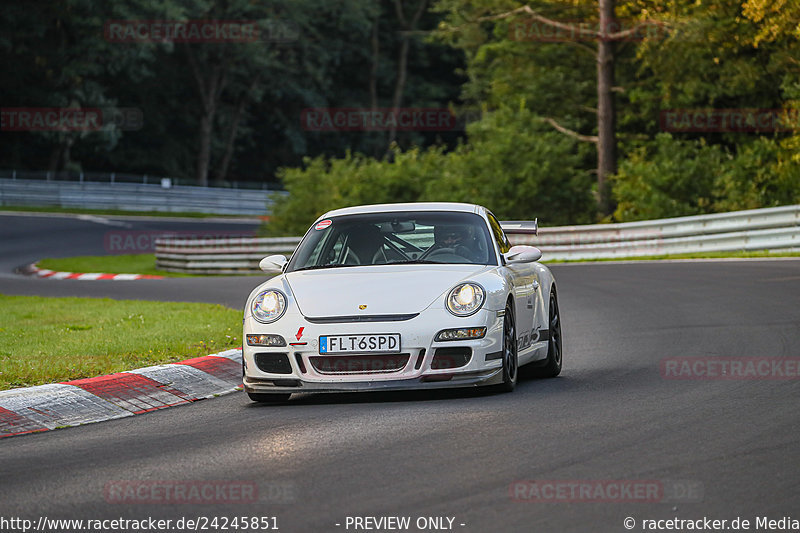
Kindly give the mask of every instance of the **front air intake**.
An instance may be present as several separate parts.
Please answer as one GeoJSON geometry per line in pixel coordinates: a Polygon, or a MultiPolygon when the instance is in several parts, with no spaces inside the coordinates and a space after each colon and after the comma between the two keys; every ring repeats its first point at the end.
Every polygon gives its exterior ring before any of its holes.
{"type": "Polygon", "coordinates": [[[257,353],[254,355],[256,366],[263,372],[275,374],[292,374],[292,368],[287,353],[263,352],[261,353],[257,353]]]}
{"type": "Polygon", "coordinates": [[[321,374],[378,374],[398,372],[404,369],[410,358],[410,354],[406,353],[401,354],[375,355],[331,356],[312,356],[308,358],[315,370],[321,374]]]}
{"type": "Polygon", "coordinates": [[[431,370],[458,368],[465,366],[470,362],[472,355],[472,350],[468,347],[446,347],[444,348],[437,348],[434,353],[433,359],[431,363],[431,370]]]}

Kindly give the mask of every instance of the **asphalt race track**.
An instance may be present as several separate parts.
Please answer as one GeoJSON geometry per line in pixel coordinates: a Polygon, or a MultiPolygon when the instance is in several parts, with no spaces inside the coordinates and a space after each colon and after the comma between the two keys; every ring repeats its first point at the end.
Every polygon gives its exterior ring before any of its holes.
{"type": "MultiPolygon", "coordinates": [[[[90,519],[271,516],[283,532],[373,530],[348,528],[347,517],[408,516],[414,532],[419,517],[451,517],[453,531],[623,532],[626,516],[636,519],[633,531],[642,531],[644,519],[747,519],[753,531],[757,517],[800,519],[800,379],[665,379],[663,359],[682,357],[800,357],[800,260],[553,265],[558,282],[565,341],[565,365],[561,377],[549,380],[522,380],[514,394],[468,391],[300,396],[281,406],[251,404],[242,393],[120,420],[6,439],[0,442],[0,516],[90,519]],[[117,503],[108,491],[131,480],[245,482],[258,487],[257,502],[226,501],[218,494],[209,504],[117,503]],[[653,501],[636,501],[630,496],[612,501],[539,501],[514,494],[521,482],[535,480],[538,485],[655,483],[670,490],[653,501]]],[[[59,246],[52,242],[53,223],[70,227],[63,219],[17,219],[12,226],[0,215],[0,293],[105,296],[217,302],[239,308],[258,277],[91,282],[24,279],[10,274],[11,267],[45,255],[94,253],[85,233],[77,230],[59,246]],[[32,242],[8,239],[21,227],[32,242]],[[40,246],[57,247],[50,254],[40,246]]]]}
{"type": "Polygon", "coordinates": [[[0,294],[105,297],[179,301],[218,302],[238,309],[243,307],[250,290],[259,283],[259,277],[234,277],[225,279],[226,284],[209,283],[205,278],[176,278],[167,282],[163,280],[102,283],[94,281],[67,280],[73,283],[60,283],[56,280],[39,279],[22,277],[13,273],[16,268],[44,258],[89,255],[105,255],[115,251],[127,253],[153,253],[146,249],[132,249],[110,250],[113,237],[119,237],[123,244],[129,236],[145,245],[158,233],[171,232],[186,235],[214,235],[253,234],[258,227],[258,222],[224,219],[191,219],[103,217],[91,216],[7,215],[0,212],[0,294]]]}

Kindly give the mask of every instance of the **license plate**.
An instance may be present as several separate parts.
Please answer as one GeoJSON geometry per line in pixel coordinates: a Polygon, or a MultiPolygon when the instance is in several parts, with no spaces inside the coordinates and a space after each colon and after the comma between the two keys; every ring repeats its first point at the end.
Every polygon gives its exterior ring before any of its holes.
{"type": "Polygon", "coordinates": [[[400,334],[369,334],[367,335],[341,335],[321,336],[319,339],[319,354],[349,354],[372,353],[400,353],[400,334]]]}

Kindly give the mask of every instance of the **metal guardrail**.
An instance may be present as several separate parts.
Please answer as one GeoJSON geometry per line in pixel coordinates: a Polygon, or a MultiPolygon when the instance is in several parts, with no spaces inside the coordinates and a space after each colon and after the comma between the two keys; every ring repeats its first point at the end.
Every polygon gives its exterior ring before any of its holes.
{"type": "MultiPolygon", "coordinates": [[[[189,178],[157,176],[145,174],[133,174],[116,172],[70,171],[63,170],[55,172],[36,170],[0,169],[0,179],[73,182],[83,183],[87,182],[108,183],[125,183],[159,185],[166,179],[171,186],[196,186],[196,179],[189,178]]],[[[216,188],[227,188],[253,190],[281,190],[279,182],[260,182],[229,180],[221,181],[210,179],[207,187],[216,188]]]]}
{"type": "Polygon", "coordinates": [[[546,260],[572,260],[617,258],[691,253],[766,250],[800,251],[800,205],[780,207],[625,223],[540,228],[538,238],[526,233],[525,229],[532,223],[524,222],[504,222],[503,226],[513,244],[528,244],[540,247],[546,260]]]}
{"type": "Polygon", "coordinates": [[[300,241],[302,237],[281,237],[277,238],[234,238],[212,239],[181,239],[165,238],[156,240],[156,265],[158,269],[168,271],[201,274],[236,274],[260,272],[259,263],[266,256],[276,254],[291,255],[300,241]]]}
{"type": "MultiPolygon", "coordinates": [[[[539,228],[537,236],[532,234],[534,222],[512,221],[501,223],[512,244],[533,244],[541,249],[545,260],[569,260],[631,257],[703,252],[752,250],[800,251],[800,205],[628,223],[539,228]]],[[[300,237],[279,238],[191,239],[159,239],[156,243],[157,267],[162,270],[208,274],[232,274],[258,272],[258,263],[263,257],[273,254],[291,255],[300,241],[300,237]]]]}
{"type": "Polygon", "coordinates": [[[108,209],[138,211],[187,212],[236,215],[268,215],[272,195],[286,193],[255,190],[198,187],[192,186],[172,186],[167,188],[157,184],[109,183],[7,179],[0,178],[0,205],[23,206],[52,206],[64,208],[108,209]]]}

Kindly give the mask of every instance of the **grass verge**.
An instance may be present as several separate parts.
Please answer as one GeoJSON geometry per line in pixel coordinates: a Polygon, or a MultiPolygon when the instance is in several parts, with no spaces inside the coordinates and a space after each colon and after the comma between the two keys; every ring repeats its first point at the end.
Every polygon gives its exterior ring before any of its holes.
{"type": "Polygon", "coordinates": [[[709,252],[697,253],[675,254],[670,255],[666,254],[650,256],[638,256],[611,258],[568,260],[552,260],[548,261],[545,254],[543,262],[548,263],[604,262],[623,261],[651,261],[681,259],[705,259],[728,258],[768,258],[791,257],[800,257],[800,252],[781,252],[759,251],[737,251],[735,252],[709,252]]]}
{"type": "Polygon", "coordinates": [[[193,274],[169,272],[156,269],[155,254],[131,254],[129,255],[87,256],[80,256],[64,258],[50,258],[40,260],[37,264],[39,268],[65,272],[88,273],[133,274],[158,275],[168,277],[194,277],[198,275],[193,274]]]}
{"type": "MultiPolygon", "coordinates": [[[[161,271],[155,268],[155,254],[134,254],[132,255],[85,256],[65,258],[56,258],[44,259],[38,262],[38,267],[58,271],[90,273],[96,272],[117,274],[122,273],[157,275],[168,277],[192,277],[200,275],[161,271]]],[[[613,258],[577,260],[548,260],[545,252],[543,263],[551,263],[598,262],[629,261],[633,260],[642,261],[652,261],[670,259],[748,258],[800,257],[800,252],[773,253],[765,251],[714,252],[650,256],[640,256],[613,258]]],[[[259,273],[242,275],[264,275],[259,273]]]]}
{"type": "Polygon", "coordinates": [[[156,302],[84,298],[50,298],[0,295],[0,390],[97,376],[152,365],[178,361],[241,346],[241,312],[214,304],[156,302]]]}
{"type": "MultiPolygon", "coordinates": [[[[133,274],[156,275],[167,277],[189,277],[212,276],[216,274],[198,274],[170,272],[156,269],[155,254],[131,254],[129,255],[81,256],[62,258],[48,258],[40,260],[37,264],[39,268],[65,272],[86,273],[133,274]]],[[[262,272],[243,272],[239,275],[264,276],[262,272]]]]}

